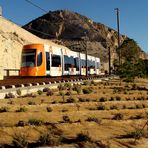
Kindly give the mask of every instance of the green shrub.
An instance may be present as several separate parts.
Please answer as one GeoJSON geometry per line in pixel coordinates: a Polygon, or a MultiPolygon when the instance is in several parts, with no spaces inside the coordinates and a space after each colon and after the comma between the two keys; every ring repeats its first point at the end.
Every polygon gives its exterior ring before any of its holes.
{"type": "Polygon", "coordinates": [[[121,100],[121,97],[120,96],[116,96],[116,100],[119,101],[121,100]]]}
{"type": "Polygon", "coordinates": [[[100,102],[104,102],[108,100],[107,99],[103,97],[102,96],[99,100],[100,102]]]}
{"type": "Polygon", "coordinates": [[[90,82],[89,81],[85,81],[84,80],[83,85],[90,85],[90,82]]]}
{"type": "Polygon", "coordinates": [[[52,90],[49,89],[46,94],[48,96],[52,96],[54,94],[52,90]]]}
{"type": "Polygon", "coordinates": [[[63,86],[69,90],[73,87],[72,86],[70,82],[69,84],[68,82],[64,84],[65,85],[63,86]]]}
{"type": "Polygon", "coordinates": [[[43,90],[43,92],[48,92],[50,89],[47,87],[46,86],[43,90]]]}
{"type": "Polygon", "coordinates": [[[108,100],[111,101],[115,101],[115,99],[116,98],[112,97],[108,100]]]}
{"type": "Polygon", "coordinates": [[[21,107],[17,110],[15,111],[18,112],[26,112],[27,110],[27,108],[25,107],[21,107]]]}
{"type": "Polygon", "coordinates": [[[51,146],[57,146],[61,144],[62,138],[61,136],[57,135],[53,134],[55,133],[49,132],[47,133],[45,133],[40,136],[38,142],[39,140],[40,145],[43,146],[48,146],[46,145],[51,146]]]}
{"type": "Polygon", "coordinates": [[[54,110],[50,107],[46,107],[47,112],[52,112],[54,110]]]}
{"type": "Polygon", "coordinates": [[[115,105],[114,105],[110,106],[111,111],[112,110],[115,109],[117,109],[119,108],[115,105]]]}
{"type": "Polygon", "coordinates": [[[144,107],[142,105],[136,104],[135,108],[136,106],[136,109],[142,109],[144,107]]]}
{"type": "Polygon", "coordinates": [[[74,84],[73,87],[73,91],[76,91],[78,95],[79,93],[80,95],[82,88],[81,90],[81,85],[77,84],[74,84]]]}
{"type": "Polygon", "coordinates": [[[63,107],[62,112],[68,112],[68,109],[64,108],[63,107]]]}
{"type": "Polygon", "coordinates": [[[0,113],[4,112],[8,112],[9,110],[9,108],[7,107],[1,107],[0,109],[0,113]]]}
{"type": "Polygon", "coordinates": [[[25,121],[20,120],[17,124],[17,126],[19,126],[23,127],[28,125],[29,124],[25,121]]]}
{"type": "Polygon", "coordinates": [[[85,120],[91,122],[92,121],[97,123],[98,124],[102,123],[100,122],[102,121],[95,117],[89,117],[85,120]]]}
{"type": "Polygon", "coordinates": [[[59,91],[67,89],[63,86],[65,85],[59,84],[58,87],[59,91]]]}
{"type": "Polygon", "coordinates": [[[6,100],[7,99],[11,98],[15,98],[15,95],[13,93],[9,93],[5,95],[6,100]]]}
{"type": "Polygon", "coordinates": [[[66,115],[63,116],[63,121],[67,123],[72,121],[70,119],[67,115],[66,115]]]}
{"type": "Polygon", "coordinates": [[[87,100],[84,98],[78,98],[78,101],[81,102],[85,102],[87,100]]]}
{"type": "Polygon", "coordinates": [[[17,89],[16,92],[18,96],[21,96],[22,93],[20,89],[17,89]]]}
{"type": "Polygon", "coordinates": [[[28,123],[31,125],[40,126],[44,123],[42,120],[38,119],[29,119],[28,123]]]}
{"type": "Polygon", "coordinates": [[[26,134],[22,133],[16,134],[16,132],[13,136],[13,138],[12,143],[15,148],[27,148],[28,146],[28,136],[26,134]]]}
{"type": "Polygon", "coordinates": [[[123,116],[124,118],[123,114],[119,113],[118,113],[114,115],[112,119],[117,120],[123,120],[123,116]]]}
{"type": "Polygon", "coordinates": [[[131,138],[139,139],[145,136],[145,134],[144,130],[138,130],[131,132],[127,133],[126,137],[131,138]]]}
{"type": "Polygon", "coordinates": [[[97,108],[97,110],[105,110],[105,106],[103,105],[99,105],[97,108]]]}
{"type": "Polygon", "coordinates": [[[75,103],[76,101],[74,98],[70,97],[67,99],[67,103],[75,103]]]}
{"type": "Polygon", "coordinates": [[[28,105],[36,105],[36,103],[32,101],[30,101],[29,100],[28,105]]]}
{"type": "Polygon", "coordinates": [[[80,142],[81,141],[92,141],[92,140],[88,134],[87,132],[87,134],[83,133],[78,133],[80,134],[77,134],[76,140],[80,142]]]}
{"type": "Polygon", "coordinates": [[[72,95],[72,93],[69,89],[69,91],[64,94],[68,96],[72,95]]]}
{"type": "Polygon", "coordinates": [[[87,88],[85,88],[82,90],[84,94],[88,94],[92,93],[92,89],[89,87],[87,88]]]}
{"type": "Polygon", "coordinates": [[[37,91],[38,95],[42,95],[43,93],[43,91],[41,90],[39,90],[37,91]]]}

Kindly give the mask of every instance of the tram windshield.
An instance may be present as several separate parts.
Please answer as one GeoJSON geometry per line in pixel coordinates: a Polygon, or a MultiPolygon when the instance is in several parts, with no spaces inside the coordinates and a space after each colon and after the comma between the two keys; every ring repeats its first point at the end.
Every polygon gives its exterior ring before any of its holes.
{"type": "Polygon", "coordinates": [[[25,49],[24,51],[23,49],[22,56],[22,60],[21,67],[32,67],[36,66],[36,59],[35,61],[36,57],[36,49],[25,49]]]}

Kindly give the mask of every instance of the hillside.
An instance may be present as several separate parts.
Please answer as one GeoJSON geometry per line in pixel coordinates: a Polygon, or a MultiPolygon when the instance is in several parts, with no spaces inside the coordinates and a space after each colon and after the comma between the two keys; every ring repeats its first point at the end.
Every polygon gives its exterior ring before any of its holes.
{"type": "Polygon", "coordinates": [[[54,45],[56,44],[48,40],[42,39],[32,34],[14,23],[6,19],[1,16],[0,17],[0,48],[1,46],[0,51],[0,80],[4,73],[3,69],[19,69],[20,67],[21,53],[23,45],[30,43],[42,43],[54,45]]]}
{"type": "MultiPolygon", "coordinates": [[[[117,32],[114,30],[100,23],[97,23],[88,18],[77,13],[72,12],[67,10],[61,10],[57,11],[52,11],[54,12],[48,11],[50,12],[30,22],[24,26],[22,27],[34,34],[42,38],[47,39],[51,39],[55,42],[66,46],[75,51],[85,51],[85,49],[87,49],[89,54],[96,56],[100,56],[102,63],[107,64],[108,60],[108,47],[110,47],[111,51],[111,60],[113,63],[113,60],[118,58],[117,56],[116,49],[118,46],[118,39],[117,32]]],[[[123,35],[122,35],[120,36],[121,44],[127,37],[123,35]]],[[[145,53],[141,51],[141,57],[145,58],[145,53]]]]}

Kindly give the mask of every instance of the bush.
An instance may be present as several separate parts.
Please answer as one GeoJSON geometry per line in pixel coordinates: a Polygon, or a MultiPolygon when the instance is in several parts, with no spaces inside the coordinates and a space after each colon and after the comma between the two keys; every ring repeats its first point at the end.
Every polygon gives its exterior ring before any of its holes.
{"type": "Polygon", "coordinates": [[[9,108],[7,107],[1,107],[0,109],[0,113],[4,112],[8,112],[9,110],[9,108]]]}
{"type": "Polygon", "coordinates": [[[87,88],[85,88],[82,90],[84,94],[88,94],[92,93],[92,89],[89,87],[87,88]]]}
{"type": "Polygon", "coordinates": [[[105,106],[103,105],[99,105],[97,108],[97,110],[105,110],[105,106]]]}
{"type": "Polygon", "coordinates": [[[9,93],[5,95],[6,100],[7,99],[11,98],[15,98],[15,95],[13,93],[9,93]]]}
{"type": "Polygon", "coordinates": [[[64,90],[66,89],[64,85],[60,84],[58,86],[59,91],[64,90]]]}
{"type": "Polygon", "coordinates": [[[42,95],[43,93],[43,91],[41,90],[39,90],[37,91],[38,95],[42,95]]]}
{"type": "Polygon", "coordinates": [[[120,96],[116,96],[116,100],[119,101],[121,100],[121,97],[120,96]]]}
{"type": "Polygon", "coordinates": [[[46,86],[43,90],[43,92],[48,92],[50,89],[47,87],[46,86]]]}
{"type": "Polygon", "coordinates": [[[23,127],[28,125],[28,123],[24,121],[20,120],[17,124],[17,126],[19,126],[23,127]]]}
{"type": "Polygon", "coordinates": [[[54,94],[52,90],[49,89],[46,94],[48,96],[52,96],[54,94]]]}
{"type": "Polygon", "coordinates": [[[109,101],[114,101],[116,99],[113,97],[111,97],[109,101]]]}
{"type": "Polygon", "coordinates": [[[71,83],[65,83],[64,85],[65,89],[66,87],[69,91],[72,87],[71,83]]]}
{"type": "Polygon", "coordinates": [[[89,135],[84,133],[80,133],[78,134],[77,135],[76,140],[79,141],[92,141],[89,135]]]}
{"type": "Polygon", "coordinates": [[[25,107],[21,107],[17,110],[15,111],[18,112],[26,112],[27,110],[27,108],[25,107]]]}
{"type": "Polygon", "coordinates": [[[29,100],[28,105],[36,105],[36,103],[32,101],[30,101],[29,100]]]}
{"type": "Polygon", "coordinates": [[[68,109],[64,108],[63,107],[62,112],[68,112],[68,109]]]}
{"type": "Polygon", "coordinates": [[[67,91],[65,95],[70,96],[72,93],[69,89],[68,93],[67,91]]]}
{"type": "Polygon", "coordinates": [[[85,102],[87,100],[84,98],[78,98],[79,102],[85,102]]]}
{"type": "Polygon", "coordinates": [[[15,148],[27,148],[28,146],[28,139],[26,134],[20,133],[18,134],[14,134],[13,137],[12,143],[15,148]]]}
{"type": "Polygon", "coordinates": [[[84,80],[83,85],[89,85],[91,83],[89,81],[85,81],[84,80]]]}
{"type": "Polygon", "coordinates": [[[74,98],[71,97],[67,99],[67,103],[75,103],[76,102],[74,98]]]}
{"type": "Polygon", "coordinates": [[[16,91],[17,95],[20,96],[21,96],[22,93],[20,89],[19,89],[17,90],[16,91]]]}
{"type": "Polygon", "coordinates": [[[78,95],[79,93],[80,95],[82,88],[81,90],[81,85],[77,84],[74,84],[73,89],[73,91],[76,91],[78,95]]]}
{"type": "Polygon", "coordinates": [[[135,130],[137,131],[129,132],[126,136],[126,137],[131,138],[139,139],[145,136],[145,134],[143,130],[135,130]]]}
{"type": "Polygon", "coordinates": [[[72,121],[70,119],[67,115],[66,115],[63,116],[63,121],[67,123],[72,121]]]}
{"type": "Polygon", "coordinates": [[[31,125],[40,126],[43,124],[43,121],[39,119],[29,119],[28,123],[31,125]]]}
{"type": "Polygon", "coordinates": [[[99,100],[100,102],[104,102],[108,100],[107,99],[103,97],[102,96],[99,100]]]}
{"type": "Polygon", "coordinates": [[[117,120],[123,120],[123,116],[124,118],[123,114],[119,113],[118,113],[114,115],[112,119],[117,120]]]}
{"type": "Polygon", "coordinates": [[[91,122],[92,121],[97,123],[98,124],[102,123],[100,122],[102,121],[95,117],[89,117],[85,120],[91,122]]]}
{"type": "Polygon", "coordinates": [[[113,105],[109,108],[113,110],[113,109],[117,109],[119,108],[115,105],[113,105]]]}
{"type": "Polygon", "coordinates": [[[47,112],[52,112],[53,111],[51,107],[48,107],[46,108],[47,112]]]}
{"type": "Polygon", "coordinates": [[[57,146],[61,144],[62,138],[61,136],[57,135],[54,134],[54,133],[48,132],[50,133],[46,133],[42,134],[39,138],[39,141],[40,145],[46,146],[44,145],[53,146],[57,146]]]}

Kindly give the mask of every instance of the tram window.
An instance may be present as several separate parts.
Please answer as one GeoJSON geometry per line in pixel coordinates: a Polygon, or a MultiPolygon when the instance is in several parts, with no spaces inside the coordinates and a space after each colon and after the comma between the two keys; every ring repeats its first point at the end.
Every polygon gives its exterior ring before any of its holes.
{"type": "Polygon", "coordinates": [[[74,63],[76,64],[74,64],[76,68],[77,71],[79,71],[79,58],[74,58],[74,63]]]}
{"type": "Polygon", "coordinates": [[[34,67],[36,64],[35,60],[36,54],[36,49],[25,49],[24,51],[23,49],[22,56],[22,60],[21,67],[34,67]]]}
{"type": "Polygon", "coordinates": [[[37,66],[40,66],[42,63],[42,53],[41,51],[38,55],[37,60],[37,66]]]}
{"type": "Polygon", "coordinates": [[[46,52],[46,69],[49,70],[50,70],[50,57],[49,52],[46,52]]]}
{"type": "Polygon", "coordinates": [[[68,71],[70,67],[71,69],[72,65],[75,66],[75,62],[73,57],[71,57],[73,56],[69,57],[65,55],[64,56],[64,62],[65,70],[68,71]]]}
{"type": "Polygon", "coordinates": [[[88,71],[91,67],[91,62],[92,61],[88,60],[88,65],[87,63],[88,67],[88,71]]]}
{"type": "Polygon", "coordinates": [[[81,67],[84,68],[86,67],[86,63],[85,60],[82,59],[81,62],[81,67]]]}
{"type": "Polygon", "coordinates": [[[52,66],[55,67],[59,67],[60,64],[61,66],[61,57],[58,55],[52,55],[52,66]]]}
{"type": "Polygon", "coordinates": [[[93,61],[93,68],[95,68],[95,61],[93,61]]]}
{"type": "Polygon", "coordinates": [[[97,63],[97,68],[101,67],[100,66],[100,63],[98,61],[97,63]]]}

